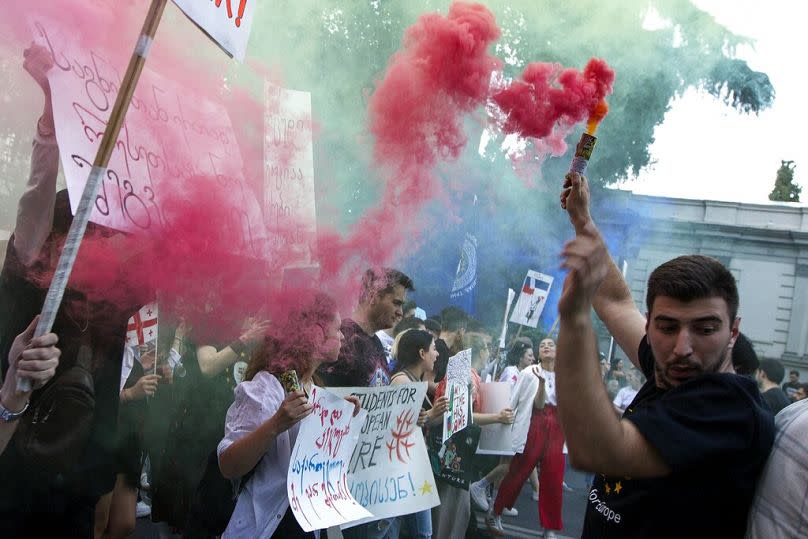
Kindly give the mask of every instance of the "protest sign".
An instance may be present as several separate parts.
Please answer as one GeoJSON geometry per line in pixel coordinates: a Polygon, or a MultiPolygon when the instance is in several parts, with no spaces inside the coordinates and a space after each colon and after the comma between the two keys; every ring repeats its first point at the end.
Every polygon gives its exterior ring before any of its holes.
{"type": "MultiPolygon", "coordinates": [[[[100,186],[89,218],[93,222],[123,231],[146,231],[165,224],[166,212],[160,201],[161,185],[181,185],[195,176],[207,175],[219,183],[230,198],[222,201],[222,208],[227,210],[233,229],[241,231],[241,240],[233,252],[260,258],[264,252],[265,234],[260,207],[254,194],[242,179],[242,161],[229,118],[223,107],[199,96],[151,70],[144,68],[100,186]]],[[[50,51],[54,60],[54,67],[49,73],[56,132],[72,210],[76,210],[121,82],[117,62],[108,58],[99,50],[79,45],[69,37],[67,30],[50,21],[38,20],[33,23],[35,39],[50,51]]]]}
{"type": "Polygon", "coordinates": [[[531,270],[529,270],[527,274],[517,302],[510,319],[511,322],[530,327],[536,328],[537,326],[553,281],[553,277],[548,275],[531,270]]]}
{"type": "Polygon", "coordinates": [[[266,82],[265,88],[264,185],[264,209],[269,230],[270,249],[283,252],[282,258],[290,265],[309,265],[313,259],[311,248],[315,243],[316,221],[314,181],[311,96],[308,92],[288,90],[266,82]]]}
{"type": "Polygon", "coordinates": [[[368,413],[363,410],[353,418],[354,405],[327,390],[314,386],[311,392],[310,401],[313,406],[313,413],[300,422],[300,427],[290,461],[287,477],[287,492],[291,509],[302,529],[308,532],[372,516],[351,495],[347,479],[349,461],[358,440],[361,427],[368,413]]]}
{"type": "Polygon", "coordinates": [[[242,62],[245,56],[256,4],[258,0],[174,0],[174,2],[182,11],[229,55],[242,62]]]}
{"type": "Polygon", "coordinates": [[[446,442],[452,435],[467,427],[470,419],[469,406],[470,401],[469,388],[471,381],[471,349],[466,349],[449,358],[447,365],[446,378],[447,382],[446,389],[446,394],[449,398],[449,408],[444,414],[443,421],[444,425],[443,429],[442,442],[446,442]]]}
{"type": "MultiPolygon", "coordinates": [[[[477,453],[488,455],[513,455],[511,435],[511,426],[499,423],[482,426],[477,453]]],[[[498,413],[503,409],[511,406],[511,388],[508,382],[492,382],[480,384],[481,413],[498,413]]]]}
{"type": "Polygon", "coordinates": [[[355,395],[361,400],[362,409],[369,412],[362,427],[359,439],[350,461],[348,483],[352,496],[374,516],[342,526],[348,527],[369,521],[398,516],[428,509],[440,503],[423,436],[416,424],[428,384],[420,382],[384,387],[360,388],[330,388],[329,390],[342,396],[355,395]]]}

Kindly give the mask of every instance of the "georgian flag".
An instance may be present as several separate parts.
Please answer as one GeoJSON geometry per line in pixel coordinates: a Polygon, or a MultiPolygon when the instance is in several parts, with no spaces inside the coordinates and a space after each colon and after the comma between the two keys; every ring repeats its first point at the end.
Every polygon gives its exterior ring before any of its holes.
{"type": "Polygon", "coordinates": [[[129,320],[127,326],[126,345],[142,345],[157,339],[158,309],[156,302],[152,302],[140,308],[129,320]]]}

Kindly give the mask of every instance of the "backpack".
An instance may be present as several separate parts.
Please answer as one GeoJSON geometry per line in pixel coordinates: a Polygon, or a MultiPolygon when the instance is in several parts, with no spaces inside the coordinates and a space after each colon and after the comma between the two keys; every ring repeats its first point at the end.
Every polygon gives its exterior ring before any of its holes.
{"type": "MultiPolygon", "coordinates": [[[[32,398],[31,409],[20,419],[14,439],[16,449],[34,469],[53,474],[63,474],[72,470],[82,455],[89,439],[92,430],[95,413],[95,396],[93,376],[80,359],[77,364],[64,370],[45,386],[32,398]]],[[[86,357],[86,350],[80,350],[79,358],[86,357]]]]}

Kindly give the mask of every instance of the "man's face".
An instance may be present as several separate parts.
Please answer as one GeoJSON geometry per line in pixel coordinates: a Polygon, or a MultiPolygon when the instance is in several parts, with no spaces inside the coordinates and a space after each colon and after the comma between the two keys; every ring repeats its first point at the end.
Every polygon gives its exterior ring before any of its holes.
{"type": "Polygon", "coordinates": [[[403,318],[403,314],[402,307],[406,300],[406,290],[404,286],[398,284],[394,286],[392,291],[378,294],[371,300],[369,308],[369,321],[374,325],[373,331],[390,328],[403,318]]]}
{"type": "Polygon", "coordinates": [[[732,372],[729,350],[738,335],[739,318],[730,321],[727,302],[721,297],[703,298],[687,302],[683,302],[666,296],[660,296],[655,299],[647,319],[646,330],[655,361],[656,386],[666,389],[672,388],[690,379],[706,373],[723,372],[732,372]]]}
{"type": "Polygon", "coordinates": [[[795,383],[799,380],[799,376],[797,374],[793,373],[789,373],[789,380],[791,383],[795,383]]]}

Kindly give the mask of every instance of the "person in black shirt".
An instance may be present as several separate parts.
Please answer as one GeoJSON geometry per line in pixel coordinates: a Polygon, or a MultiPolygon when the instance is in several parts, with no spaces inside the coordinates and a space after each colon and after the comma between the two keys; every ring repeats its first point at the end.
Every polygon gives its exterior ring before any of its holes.
{"type": "Polygon", "coordinates": [[[731,273],[717,260],[703,256],[683,256],[662,264],[650,274],[646,300],[647,318],[637,310],[628,287],[608,253],[604,241],[589,214],[589,193],[585,178],[573,172],[567,176],[561,197],[577,235],[563,247],[563,265],[568,271],[559,305],[560,326],[556,365],[558,407],[573,467],[598,474],[589,494],[582,538],[743,537],[756,484],[774,440],[773,417],[752,380],[734,373],[729,353],[739,331],[737,286],[731,273]],[[629,358],[648,379],[621,419],[614,415],[601,381],[596,337],[590,315],[592,306],[629,358]]]}
{"type": "Polygon", "coordinates": [[[341,330],[345,338],[337,362],[323,367],[318,373],[327,387],[372,387],[389,385],[390,376],[384,347],[376,334],[379,330],[392,327],[402,318],[402,307],[406,300],[406,292],[414,289],[412,279],[398,270],[385,268],[377,271],[368,268],[363,277],[362,290],[358,304],[351,318],[343,319],[341,330]]]}
{"type": "Polygon", "coordinates": [[[789,398],[779,385],[782,381],[785,375],[785,370],[783,366],[779,361],[770,358],[766,358],[761,361],[756,377],[760,390],[765,401],[772,412],[775,415],[791,403],[789,398]]]}

